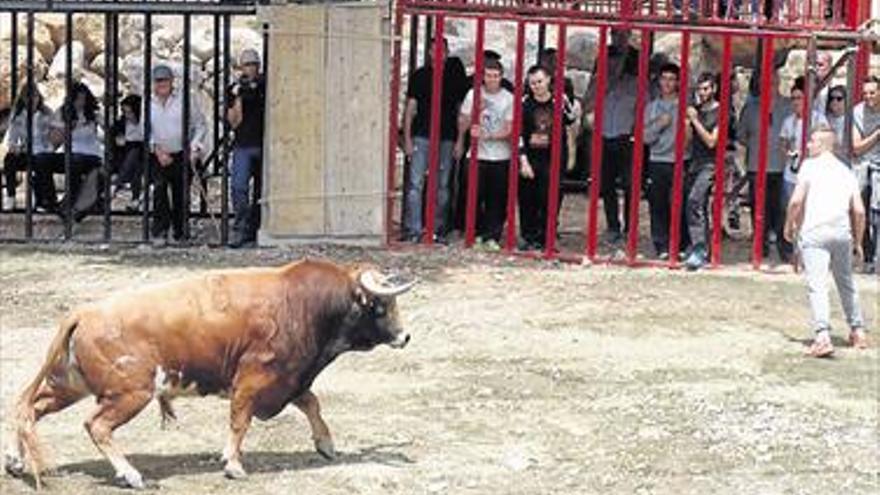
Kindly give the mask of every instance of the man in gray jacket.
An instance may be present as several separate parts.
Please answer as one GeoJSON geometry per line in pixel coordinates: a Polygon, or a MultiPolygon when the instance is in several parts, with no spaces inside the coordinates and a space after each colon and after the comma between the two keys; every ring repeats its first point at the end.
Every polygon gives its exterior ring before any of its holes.
{"type": "MultiPolygon", "coordinates": [[[[651,226],[651,236],[655,252],[659,259],[667,259],[670,241],[669,234],[675,160],[675,145],[678,109],[680,68],[675,64],[667,63],[659,69],[659,97],[651,101],[645,109],[645,121],[644,142],[649,147],[648,184],[648,197],[651,226]]],[[[689,149],[685,146],[685,160],[689,159],[689,149]]],[[[681,231],[686,234],[686,229],[681,231]]]]}

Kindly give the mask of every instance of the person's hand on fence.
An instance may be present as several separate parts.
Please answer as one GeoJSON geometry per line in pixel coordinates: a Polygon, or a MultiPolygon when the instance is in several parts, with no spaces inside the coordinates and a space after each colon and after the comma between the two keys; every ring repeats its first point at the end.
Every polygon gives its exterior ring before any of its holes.
{"type": "Polygon", "coordinates": [[[524,178],[529,179],[533,179],[535,175],[533,170],[527,158],[524,155],[521,159],[520,168],[520,175],[524,178]]]}

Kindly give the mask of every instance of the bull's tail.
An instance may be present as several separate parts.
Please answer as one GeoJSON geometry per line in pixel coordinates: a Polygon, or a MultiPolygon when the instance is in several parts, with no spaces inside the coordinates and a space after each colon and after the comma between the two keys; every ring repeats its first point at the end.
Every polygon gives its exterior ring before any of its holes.
{"type": "Polygon", "coordinates": [[[39,389],[60,358],[66,359],[71,337],[79,322],[77,314],[72,314],[63,321],[47,352],[46,358],[41,368],[33,380],[22,392],[17,403],[16,432],[19,452],[23,457],[22,461],[29,461],[37,489],[41,488],[40,474],[44,466],[44,460],[35,429],[36,416],[34,404],[39,389]]]}

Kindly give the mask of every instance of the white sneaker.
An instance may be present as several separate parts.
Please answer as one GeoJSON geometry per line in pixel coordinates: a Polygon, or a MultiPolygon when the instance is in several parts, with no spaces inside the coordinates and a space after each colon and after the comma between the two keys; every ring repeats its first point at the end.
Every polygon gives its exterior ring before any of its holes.
{"type": "Polygon", "coordinates": [[[14,210],[16,201],[14,196],[3,195],[2,206],[4,210],[14,210]]]}

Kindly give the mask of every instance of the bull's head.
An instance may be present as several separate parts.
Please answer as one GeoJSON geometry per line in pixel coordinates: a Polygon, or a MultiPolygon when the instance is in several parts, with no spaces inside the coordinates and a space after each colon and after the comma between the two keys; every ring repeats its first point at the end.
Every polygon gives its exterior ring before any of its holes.
{"type": "Polygon", "coordinates": [[[394,348],[402,348],[410,341],[410,335],[403,330],[396,305],[396,296],[405,293],[415,285],[415,280],[404,281],[392,275],[386,275],[371,269],[358,272],[357,279],[356,297],[354,313],[356,322],[349,335],[350,345],[357,350],[366,350],[380,344],[387,344],[394,348]]]}

